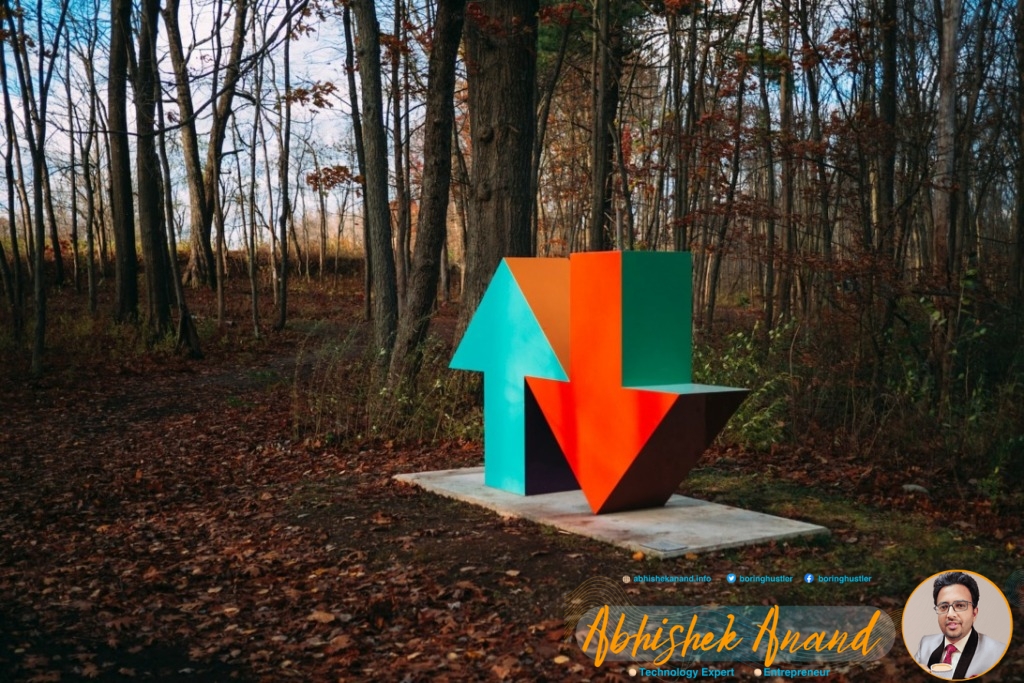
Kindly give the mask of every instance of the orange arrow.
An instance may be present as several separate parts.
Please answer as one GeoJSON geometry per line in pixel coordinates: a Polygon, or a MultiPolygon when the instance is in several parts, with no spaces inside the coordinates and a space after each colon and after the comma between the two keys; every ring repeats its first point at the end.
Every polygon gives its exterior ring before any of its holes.
{"type": "MultiPolygon", "coordinates": [[[[595,514],[664,505],[746,396],[746,390],[689,383],[689,342],[677,352],[686,355],[685,362],[666,365],[666,385],[623,388],[623,254],[619,252],[573,254],[570,258],[569,382],[527,377],[527,384],[595,514]],[[685,378],[681,384],[679,368],[685,368],[685,378]]],[[[674,354],[675,337],[668,336],[643,347],[658,358],[674,354]]],[[[651,292],[652,296],[661,297],[667,307],[674,307],[687,292],[651,292]]],[[[658,335],[657,325],[652,325],[644,334],[658,335]]],[[[641,268],[639,277],[646,283],[646,275],[641,268]]],[[[679,315],[679,308],[663,313],[679,315]]],[[[688,306],[685,325],[689,326],[688,306]]]]}
{"type": "Polygon", "coordinates": [[[593,510],[600,511],[641,450],[678,398],[673,394],[622,388],[622,265],[621,252],[571,254],[570,299],[570,357],[569,382],[527,378],[528,383],[593,510]]]}

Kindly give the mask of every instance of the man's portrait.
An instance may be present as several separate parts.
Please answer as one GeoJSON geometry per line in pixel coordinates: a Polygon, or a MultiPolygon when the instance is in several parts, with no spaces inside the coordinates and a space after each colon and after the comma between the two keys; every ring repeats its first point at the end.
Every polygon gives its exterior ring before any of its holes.
{"type": "Polygon", "coordinates": [[[953,570],[934,575],[921,583],[908,599],[903,618],[903,637],[908,650],[919,665],[935,677],[950,680],[963,680],[982,675],[998,664],[1005,652],[1012,633],[1012,619],[1007,601],[997,587],[985,577],[971,572],[953,570]]]}

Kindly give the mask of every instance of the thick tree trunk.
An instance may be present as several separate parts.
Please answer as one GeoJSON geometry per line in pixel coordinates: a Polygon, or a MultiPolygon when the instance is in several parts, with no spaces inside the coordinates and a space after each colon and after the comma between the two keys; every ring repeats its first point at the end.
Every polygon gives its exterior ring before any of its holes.
{"type": "Polygon", "coordinates": [[[135,100],[137,136],[137,152],[136,157],[139,212],[139,230],[145,267],[150,332],[156,337],[163,337],[171,331],[171,319],[167,268],[168,258],[161,190],[161,172],[155,137],[156,129],[157,62],[155,49],[160,0],[143,0],[141,6],[138,63],[135,75],[135,100]]]}
{"type": "Polygon", "coordinates": [[[536,117],[534,102],[536,59],[537,0],[485,0],[472,4],[466,19],[466,53],[473,160],[467,236],[465,285],[457,335],[464,331],[501,259],[506,256],[531,256],[530,221],[530,165],[536,117]]]}
{"type": "Polygon", "coordinates": [[[594,84],[592,99],[591,164],[592,168],[591,187],[590,220],[588,227],[588,250],[594,251],[607,249],[611,244],[607,225],[610,217],[613,197],[613,175],[617,128],[614,124],[618,110],[622,64],[622,29],[620,18],[621,6],[617,0],[613,11],[610,0],[599,0],[595,26],[593,78],[594,84]]]}
{"type": "Polygon", "coordinates": [[[110,197],[116,254],[116,301],[115,318],[119,321],[132,321],[138,318],[138,264],[136,250],[133,200],[127,117],[127,78],[131,40],[131,0],[111,0],[112,25],[111,30],[108,87],[108,126],[110,145],[110,197]]]}
{"type": "MultiPolygon", "coordinates": [[[[945,0],[942,5],[939,77],[938,88],[939,94],[936,124],[937,153],[933,180],[935,187],[933,198],[933,242],[934,262],[946,287],[951,290],[957,286],[956,280],[960,265],[958,255],[960,248],[957,238],[956,206],[958,191],[956,184],[956,77],[959,48],[958,37],[963,0],[945,0]]],[[[959,312],[951,298],[939,296],[934,299],[935,309],[940,312],[939,320],[932,322],[931,337],[931,363],[937,378],[938,396],[940,411],[946,411],[952,381],[953,355],[959,312]]]]}

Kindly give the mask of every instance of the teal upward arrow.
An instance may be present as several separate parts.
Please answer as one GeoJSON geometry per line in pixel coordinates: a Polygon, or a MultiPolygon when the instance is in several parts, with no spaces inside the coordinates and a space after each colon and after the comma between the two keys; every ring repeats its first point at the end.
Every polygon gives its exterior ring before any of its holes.
{"type": "Polygon", "coordinates": [[[507,260],[502,260],[474,315],[449,366],[454,369],[480,371],[484,373],[484,483],[488,486],[523,495],[528,492],[525,426],[525,376],[566,381],[568,377],[528,301],[507,260]]]}

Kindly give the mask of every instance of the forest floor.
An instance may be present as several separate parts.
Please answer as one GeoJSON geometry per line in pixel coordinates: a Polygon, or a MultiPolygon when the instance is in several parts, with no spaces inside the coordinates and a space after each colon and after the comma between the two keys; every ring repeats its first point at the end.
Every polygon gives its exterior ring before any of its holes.
{"type": "MultiPolygon", "coordinates": [[[[890,474],[848,456],[807,447],[760,453],[718,444],[681,488],[681,493],[822,524],[833,532],[828,540],[767,545],[660,561],[435,496],[392,479],[397,473],[480,465],[482,444],[456,439],[403,444],[382,438],[335,443],[297,431],[294,410],[301,355],[313,335],[332,336],[360,323],[361,300],[356,282],[326,287],[299,283],[292,297],[294,313],[288,330],[253,340],[242,293],[232,293],[234,326],[204,337],[204,360],[186,360],[165,349],[140,354],[100,336],[95,346],[55,331],[45,377],[30,381],[19,354],[0,373],[0,681],[151,680],[209,681],[630,680],[625,662],[607,662],[599,669],[565,636],[566,597],[594,576],[618,581],[631,603],[641,605],[874,605],[897,616],[913,587],[937,571],[961,566],[1001,581],[1023,566],[1024,535],[1018,520],[997,513],[985,500],[952,491],[929,496],[904,492],[890,474]],[[841,587],[799,582],[805,572],[871,574],[872,582],[841,587]],[[621,576],[710,574],[711,584],[621,584],[621,576]],[[727,584],[727,572],[795,575],[793,584],[727,584]]],[[[870,665],[833,668],[835,682],[925,679],[898,636],[890,655],[870,665]]],[[[1001,666],[985,680],[1024,680],[1024,639],[1016,636],[1001,666]]],[[[54,297],[54,326],[87,326],[72,293],[54,297]]],[[[209,294],[196,293],[195,311],[212,310],[209,294]]],[[[752,665],[735,665],[740,678],[752,680],[752,665]]]]}

